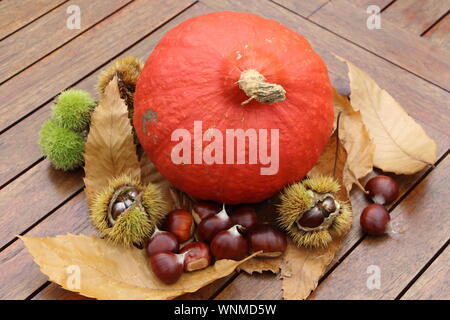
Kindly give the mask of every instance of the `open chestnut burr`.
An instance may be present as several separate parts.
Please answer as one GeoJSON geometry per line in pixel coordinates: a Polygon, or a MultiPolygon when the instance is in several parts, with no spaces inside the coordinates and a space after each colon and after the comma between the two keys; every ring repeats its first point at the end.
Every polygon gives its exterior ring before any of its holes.
{"type": "Polygon", "coordinates": [[[255,226],[249,230],[246,237],[247,239],[249,248],[251,253],[262,251],[264,251],[256,257],[277,257],[284,253],[287,247],[287,239],[286,235],[273,226],[269,224],[260,224],[255,226]]]}
{"type": "Polygon", "coordinates": [[[240,260],[244,258],[248,255],[248,245],[246,240],[239,231],[240,225],[235,225],[227,230],[223,230],[216,234],[211,242],[210,248],[212,253],[215,258],[220,259],[225,259],[240,260]]]}
{"type": "Polygon", "coordinates": [[[180,253],[186,253],[184,261],[184,270],[187,272],[203,269],[207,267],[211,264],[212,259],[209,246],[203,242],[191,242],[183,247],[180,251],[180,253]]]}

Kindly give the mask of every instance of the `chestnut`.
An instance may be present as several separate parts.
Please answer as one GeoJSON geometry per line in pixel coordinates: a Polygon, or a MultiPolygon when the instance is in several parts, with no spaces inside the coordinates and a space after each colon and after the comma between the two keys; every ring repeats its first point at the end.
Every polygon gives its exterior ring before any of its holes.
{"type": "Polygon", "coordinates": [[[167,215],[165,226],[167,231],[173,233],[176,237],[179,243],[182,243],[190,239],[193,234],[194,230],[194,223],[192,215],[185,210],[179,209],[171,212],[167,215]]]}
{"type": "Polygon", "coordinates": [[[150,238],[147,247],[147,252],[149,256],[151,256],[156,253],[165,251],[176,252],[179,250],[179,244],[177,239],[174,234],[166,231],[162,231],[156,228],[153,234],[150,238]]]}
{"type": "Polygon", "coordinates": [[[198,238],[202,241],[210,242],[217,233],[223,230],[230,228],[233,224],[225,209],[224,205],[223,208],[220,212],[205,219],[201,221],[198,227],[198,238]]]}
{"type": "Polygon", "coordinates": [[[198,224],[204,219],[216,214],[221,211],[220,205],[218,203],[210,201],[199,201],[193,205],[192,211],[192,215],[196,224],[198,224]]]}
{"type": "Polygon", "coordinates": [[[186,253],[184,261],[184,270],[187,272],[203,269],[207,267],[211,264],[211,255],[209,247],[206,243],[202,242],[191,242],[183,247],[179,253],[186,253]]]}
{"type": "Polygon", "coordinates": [[[315,228],[321,225],[325,219],[323,209],[319,206],[314,206],[303,214],[297,222],[297,224],[301,227],[311,228],[315,228]]]}
{"type": "Polygon", "coordinates": [[[233,224],[235,225],[239,225],[243,226],[246,230],[248,230],[257,224],[257,216],[256,212],[254,208],[249,206],[241,206],[236,209],[230,214],[230,218],[233,224]]]}
{"type": "Polygon", "coordinates": [[[390,218],[390,214],[382,205],[378,204],[371,204],[365,208],[362,213],[360,217],[360,224],[363,230],[367,233],[371,235],[380,235],[385,233],[388,229],[390,218]]]}
{"type": "Polygon", "coordinates": [[[221,231],[215,235],[211,243],[210,249],[213,256],[218,259],[225,259],[240,260],[246,257],[248,253],[248,245],[246,240],[241,234],[238,230],[239,225],[235,225],[227,230],[221,231]]]}
{"type": "Polygon", "coordinates": [[[256,257],[277,257],[281,255],[286,250],[287,246],[287,238],[285,234],[273,226],[269,224],[260,224],[250,229],[247,235],[247,239],[250,250],[250,253],[258,252],[259,251],[264,251],[256,257]]]}
{"type": "Polygon", "coordinates": [[[399,192],[399,187],[396,181],[392,178],[388,176],[383,175],[379,175],[370,179],[365,185],[365,189],[368,195],[374,203],[382,204],[380,205],[388,204],[392,202],[397,199],[399,192]]]}
{"type": "Polygon", "coordinates": [[[172,284],[176,282],[181,276],[183,272],[184,268],[184,262],[185,254],[176,254],[172,252],[166,251],[164,252],[160,252],[155,254],[150,257],[150,265],[154,273],[159,280],[166,284],[172,284]]]}

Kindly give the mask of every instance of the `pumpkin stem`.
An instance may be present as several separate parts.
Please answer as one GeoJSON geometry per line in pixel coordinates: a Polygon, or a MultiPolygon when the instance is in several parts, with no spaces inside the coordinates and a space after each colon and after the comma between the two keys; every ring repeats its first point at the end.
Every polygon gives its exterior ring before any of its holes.
{"type": "Polygon", "coordinates": [[[242,72],[240,78],[238,82],[239,88],[243,90],[249,98],[245,101],[240,104],[244,105],[247,104],[254,99],[261,103],[265,103],[270,104],[275,102],[284,101],[286,98],[286,91],[281,85],[269,83],[266,82],[266,78],[260,73],[254,69],[250,69],[242,72]]]}

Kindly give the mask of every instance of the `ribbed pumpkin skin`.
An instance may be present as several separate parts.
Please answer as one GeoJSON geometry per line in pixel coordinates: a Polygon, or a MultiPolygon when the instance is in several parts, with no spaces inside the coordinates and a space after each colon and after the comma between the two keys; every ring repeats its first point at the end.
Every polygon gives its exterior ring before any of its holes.
{"type": "MultiPolygon", "coordinates": [[[[196,198],[228,203],[258,202],[271,196],[287,184],[300,180],[316,163],[331,133],[333,122],[332,91],[325,64],[302,36],[275,21],[265,19],[252,14],[225,11],[208,14],[187,20],[168,32],[157,45],[147,61],[136,87],[135,99],[134,125],[141,144],[152,161],[163,175],[177,187],[196,198]],[[171,140],[171,133],[178,128],[188,129],[193,134],[194,121],[202,120],[203,132],[210,128],[218,128],[224,136],[224,147],[226,129],[269,129],[279,129],[279,172],[274,175],[260,175],[260,168],[268,165],[248,164],[174,164],[171,159],[172,148],[180,142],[171,140]],[[270,104],[263,104],[254,100],[246,105],[240,104],[249,98],[237,85],[241,71],[255,69],[265,76],[268,82],[282,85],[286,91],[286,100],[270,104]],[[143,121],[143,115],[150,109],[157,115],[152,121],[143,121]]],[[[203,149],[211,142],[204,141],[203,149]]],[[[192,159],[194,150],[192,142],[192,159]]],[[[270,138],[268,146],[270,152],[270,138]]]]}

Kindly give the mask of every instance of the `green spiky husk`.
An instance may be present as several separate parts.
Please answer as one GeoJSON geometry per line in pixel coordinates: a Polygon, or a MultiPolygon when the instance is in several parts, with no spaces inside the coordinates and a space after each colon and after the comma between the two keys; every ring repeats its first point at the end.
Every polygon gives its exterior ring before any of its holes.
{"type": "Polygon", "coordinates": [[[84,148],[84,140],[82,136],[77,133],[65,128],[61,128],[54,120],[49,120],[44,123],[39,134],[39,141],[38,141],[42,154],[48,158],[56,169],[67,170],[72,170],[82,166],[84,160],[83,156],[84,148]]]}
{"type": "Polygon", "coordinates": [[[89,93],[83,90],[74,89],[70,89],[62,92],[58,97],[56,102],[52,108],[52,118],[60,127],[72,130],[77,132],[81,132],[87,128],[89,124],[91,114],[95,107],[96,103],[89,93]]]}
{"type": "Polygon", "coordinates": [[[339,204],[339,213],[327,229],[308,231],[301,230],[297,227],[296,222],[305,212],[314,206],[313,196],[307,190],[312,190],[317,193],[324,194],[334,194],[339,191],[340,187],[338,182],[333,177],[319,176],[320,177],[309,178],[297,183],[290,185],[283,190],[280,196],[281,203],[278,206],[278,216],[277,221],[280,227],[285,230],[297,246],[311,248],[318,248],[327,246],[335,237],[340,237],[350,229],[352,221],[352,212],[348,203],[336,200],[339,204]]]}
{"type": "Polygon", "coordinates": [[[156,227],[163,219],[167,210],[166,205],[157,186],[150,184],[142,187],[137,180],[125,175],[111,180],[106,188],[96,196],[91,207],[90,212],[91,221],[98,231],[109,241],[116,244],[120,244],[125,246],[142,245],[148,237],[152,234],[156,227]],[[140,200],[135,201],[135,204],[119,216],[114,225],[110,226],[107,219],[109,204],[115,192],[123,186],[131,186],[140,192],[140,200]]]}

